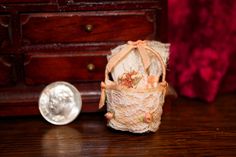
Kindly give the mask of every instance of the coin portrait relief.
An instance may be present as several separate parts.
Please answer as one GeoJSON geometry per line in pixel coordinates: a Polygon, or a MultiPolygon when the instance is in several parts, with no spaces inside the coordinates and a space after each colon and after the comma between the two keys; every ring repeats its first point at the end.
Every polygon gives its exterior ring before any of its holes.
{"type": "Polygon", "coordinates": [[[68,115],[70,111],[74,105],[73,95],[74,97],[74,95],[71,90],[67,87],[63,85],[60,85],[56,87],[51,89],[51,91],[49,93],[49,102],[48,109],[52,115],[58,116],[59,119],[60,117],[60,115],[68,115]]]}

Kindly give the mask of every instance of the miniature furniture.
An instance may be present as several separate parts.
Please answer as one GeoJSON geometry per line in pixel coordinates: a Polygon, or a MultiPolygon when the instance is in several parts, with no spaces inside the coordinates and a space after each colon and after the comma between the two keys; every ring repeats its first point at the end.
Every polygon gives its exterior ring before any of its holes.
{"type": "Polygon", "coordinates": [[[94,112],[98,110],[98,104],[100,93],[100,81],[104,79],[104,71],[107,61],[106,56],[110,51],[110,49],[129,40],[139,40],[152,39],[159,40],[163,42],[167,42],[167,27],[166,23],[167,19],[166,10],[167,0],[142,0],[138,1],[126,0],[89,1],[75,0],[4,0],[0,2],[0,109],[0,116],[15,115],[32,115],[39,114],[37,102],[40,94],[44,87],[50,83],[56,81],[66,81],[71,83],[76,86],[82,95],[83,106],[82,110],[85,112],[94,112]]]}

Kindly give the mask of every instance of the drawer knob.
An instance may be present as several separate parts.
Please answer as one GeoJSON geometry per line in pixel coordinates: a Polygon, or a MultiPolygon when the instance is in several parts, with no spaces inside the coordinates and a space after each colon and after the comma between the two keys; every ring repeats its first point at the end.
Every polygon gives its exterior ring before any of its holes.
{"type": "Polygon", "coordinates": [[[93,30],[93,25],[89,24],[88,23],[85,27],[85,31],[88,32],[92,32],[93,30]]]}
{"type": "Polygon", "coordinates": [[[89,71],[93,71],[95,69],[95,65],[91,63],[87,65],[87,68],[89,71]]]}

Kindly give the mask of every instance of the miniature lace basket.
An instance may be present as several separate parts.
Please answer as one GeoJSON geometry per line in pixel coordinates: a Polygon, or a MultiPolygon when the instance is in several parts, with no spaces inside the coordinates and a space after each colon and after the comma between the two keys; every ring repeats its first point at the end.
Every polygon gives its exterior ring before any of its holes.
{"type": "Polygon", "coordinates": [[[107,125],[112,128],[123,131],[127,131],[135,133],[154,132],[158,129],[161,122],[162,109],[164,102],[166,90],[168,85],[165,80],[166,76],[166,67],[164,62],[160,54],[156,51],[147,45],[145,41],[139,41],[135,42],[128,42],[127,46],[119,52],[111,57],[106,67],[105,74],[105,82],[101,82],[101,96],[99,105],[99,109],[103,107],[106,100],[107,108],[107,112],[105,115],[108,120],[107,125]],[[160,81],[155,88],[124,88],[119,84],[110,79],[109,74],[112,70],[130,51],[136,49],[140,56],[144,67],[146,69],[148,65],[148,54],[151,53],[157,59],[161,66],[162,76],[160,81]]]}

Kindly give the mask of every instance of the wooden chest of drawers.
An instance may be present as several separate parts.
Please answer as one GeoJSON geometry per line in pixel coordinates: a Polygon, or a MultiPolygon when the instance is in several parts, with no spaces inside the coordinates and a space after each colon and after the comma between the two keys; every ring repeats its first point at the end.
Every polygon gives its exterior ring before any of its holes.
{"type": "Polygon", "coordinates": [[[41,91],[48,84],[55,81],[66,81],[75,85],[82,94],[83,106],[82,110],[85,112],[94,112],[98,110],[98,102],[100,94],[100,81],[104,79],[104,70],[107,62],[106,56],[110,51],[110,49],[129,40],[150,39],[165,41],[167,40],[167,33],[166,23],[167,19],[166,12],[166,0],[142,0],[138,1],[126,0],[110,0],[97,2],[92,0],[87,1],[77,0],[9,0],[0,2],[0,116],[13,115],[32,115],[39,114],[37,102],[41,91]]]}

